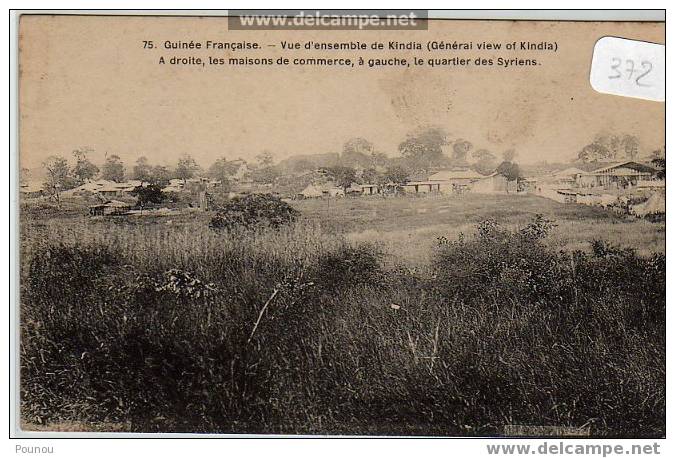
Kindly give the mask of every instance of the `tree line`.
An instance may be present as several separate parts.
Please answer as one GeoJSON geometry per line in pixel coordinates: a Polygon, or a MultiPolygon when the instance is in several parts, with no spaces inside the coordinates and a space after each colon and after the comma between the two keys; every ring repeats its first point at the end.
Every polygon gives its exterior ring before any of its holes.
{"type": "MultiPolygon", "coordinates": [[[[640,150],[640,141],[637,136],[630,134],[612,134],[602,133],[597,135],[577,153],[577,159],[582,162],[586,163],[619,160],[637,160],[641,157],[640,150]]],[[[665,145],[642,157],[644,159],[651,161],[657,160],[665,158],[665,145]]]]}
{"type": "Polygon", "coordinates": [[[200,166],[190,154],[182,154],[174,167],[153,164],[144,156],[140,156],[130,167],[116,154],[105,154],[104,162],[98,166],[91,160],[96,151],[85,147],[74,150],[70,161],[62,155],[49,156],[43,163],[46,178],[44,186],[48,194],[56,195],[63,190],[70,189],[97,178],[118,182],[123,182],[130,179],[162,188],[167,185],[173,177],[185,181],[197,176],[205,176],[221,182],[223,188],[229,189],[233,177],[245,166],[244,173],[246,178],[257,184],[273,184],[285,178],[308,174],[320,169],[345,190],[354,183],[383,183],[404,184],[415,175],[450,167],[472,168],[485,175],[496,172],[505,175],[509,181],[520,179],[520,169],[514,160],[517,153],[511,149],[499,154],[484,148],[475,148],[471,142],[463,138],[451,139],[443,128],[431,127],[412,132],[398,145],[398,155],[391,157],[377,149],[373,143],[361,136],[347,139],[339,153],[330,153],[288,159],[275,164],[273,153],[263,150],[250,164],[240,159],[232,160],[222,157],[218,158],[206,169],[200,166]]]}

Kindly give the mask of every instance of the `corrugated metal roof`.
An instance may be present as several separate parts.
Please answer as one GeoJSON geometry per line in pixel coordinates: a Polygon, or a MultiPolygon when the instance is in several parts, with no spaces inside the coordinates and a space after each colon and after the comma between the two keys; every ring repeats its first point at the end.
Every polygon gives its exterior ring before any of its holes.
{"type": "Polygon", "coordinates": [[[552,176],[561,177],[572,177],[578,174],[583,174],[587,173],[585,171],[575,167],[571,167],[563,170],[557,171],[551,174],[552,176]]]}
{"type": "Polygon", "coordinates": [[[656,169],[652,167],[645,164],[640,163],[633,161],[624,161],[622,162],[618,162],[606,165],[600,168],[596,169],[591,172],[592,174],[605,173],[615,168],[631,168],[640,172],[646,172],[653,173],[656,169]]]}
{"type": "Polygon", "coordinates": [[[446,171],[440,171],[432,175],[427,179],[430,181],[446,181],[460,179],[469,179],[467,180],[486,178],[487,176],[481,174],[475,171],[471,170],[450,170],[446,171]]]}

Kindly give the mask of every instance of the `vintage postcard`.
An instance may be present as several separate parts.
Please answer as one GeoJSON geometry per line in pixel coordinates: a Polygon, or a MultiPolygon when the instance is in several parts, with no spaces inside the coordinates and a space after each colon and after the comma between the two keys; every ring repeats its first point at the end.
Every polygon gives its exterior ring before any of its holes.
{"type": "Polygon", "coordinates": [[[592,437],[660,438],[665,436],[665,22],[442,19],[419,10],[395,11],[231,11],[227,14],[21,14],[18,26],[20,298],[17,314],[21,431],[407,436],[592,437]]]}

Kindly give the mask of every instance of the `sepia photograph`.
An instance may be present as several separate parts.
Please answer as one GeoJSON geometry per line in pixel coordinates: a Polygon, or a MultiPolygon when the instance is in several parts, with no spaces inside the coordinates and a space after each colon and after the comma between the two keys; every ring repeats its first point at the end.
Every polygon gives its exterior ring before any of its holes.
{"type": "Polygon", "coordinates": [[[665,20],[513,20],[457,19],[424,10],[261,10],[220,13],[24,13],[18,16],[17,292],[16,316],[17,429],[24,433],[174,433],[216,435],[660,439],[666,437],[666,281],[665,20]]]}

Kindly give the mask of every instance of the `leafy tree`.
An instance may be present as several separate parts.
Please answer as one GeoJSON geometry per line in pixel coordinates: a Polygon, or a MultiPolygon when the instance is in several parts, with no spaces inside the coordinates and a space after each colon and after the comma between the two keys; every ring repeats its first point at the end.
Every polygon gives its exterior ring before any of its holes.
{"type": "Polygon", "coordinates": [[[171,177],[171,173],[166,166],[157,165],[151,167],[150,170],[149,183],[157,185],[163,187],[168,185],[171,177]]]}
{"type": "Polygon", "coordinates": [[[471,156],[475,161],[474,167],[478,172],[486,175],[492,173],[496,169],[497,165],[497,159],[495,155],[486,149],[480,149],[473,152],[471,156]]]}
{"type": "Polygon", "coordinates": [[[364,183],[371,184],[376,182],[378,178],[379,175],[376,169],[372,168],[371,168],[364,170],[361,174],[361,181],[364,183]]]}
{"type": "Polygon", "coordinates": [[[626,134],[621,137],[614,134],[599,134],[594,137],[592,142],[584,146],[578,154],[578,158],[585,162],[591,162],[621,159],[635,160],[639,154],[639,140],[636,136],[626,134]]]}
{"type": "Polygon", "coordinates": [[[604,145],[597,142],[593,142],[581,148],[583,149],[578,153],[578,158],[582,161],[586,163],[590,162],[594,162],[606,159],[610,157],[610,152],[608,148],[604,145]]]}
{"type": "Polygon", "coordinates": [[[136,164],[133,169],[133,179],[141,181],[141,183],[148,182],[152,182],[152,167],[145,156],[142,156],[137,159],[136,164]]]}
{"type": "Polygon", "coordinates": [[[107,156],[104,164],[103,164],[101,172],[104,179],[117,182],[124,182],[125,168],[123,163],[118,155],[112,154],[114,155],[107,156]]]}
{"type": "Polygon", "coordinates": [[[166,197],[162,190],[161,186],[154,184],[150,184],[146,186],[137,186],[130,194],[137,196],[137,205],[141,206],[141,207],[154,203],[158,204],[164,201],[166,197]]]}
{"type": "Polygon", "coordinates": [[[614,159],[618,157],[622,156],[621,151],[622,138],[617,135],[613,134],[608,134],[605,133],[601,134],[597,134],[591,143],[601,146],[601,150],[605,156],[598,159],[601,160],[614,159]]]}
{"type": "Polygon", "coordinates": [[[354,183],[357,182],[356,170],[352,167],[340,166],[336,166],[328,169],[328,174],[332,177],[335,182],[336,186],[337,186],[343,189],[346,194],[348,188],[354,183]]]}
{"type": "Polygon", "coordinates": [[[354,152],[361,153],[367,155],[371,155],[374,151],[374,146],[371,142],[366,139],[362,137],[354,137],[346,141],[343,146],[343,153],[349,153],[354,152]]]}
{"type": "Polygon", "coordinates": [[[43,163],[47,178],[44,184],[45,189],[50,197],[60,205],[60,195],[62,191],[70,188],[75,185],[75,181],[71,174],[70,168],[66,159],[61,156],[50,156],[43,163]]]}
{"type": "MultiPolygon", "coordinates": [[[[522,176],[519,166],[515,162],[503,161],[497,168],[497,172],[505,177],[508,182],[518,181],[522,176]]],[[[507,191],[508,193],[508,186],[507,191]]]]}
{"type": "Polygon", "coordinates": [[[371,154],[371,162],[372,166],[377,167],[386,167],[389,163],[389,159],[387,155],[383,153],[375,151],[374,150],[371,154]]]}
{"type": "Polygon", "coordinates": [[[270,166],[254,169],[250,173],[251,178],[254,182],[264,184],[273,184],[275,181],[281,174],[278,167],[270,166]]]}
{"type": "Polygon", "coordinates": [[[223,183],[229,180],[230,177],[235,174],[240,166],[240,164],[236,162],[229,161],[223,157],[216,160],[209,168],[207,172],[208,177],[219,180],[223,183]]]}
{"type": "Polygon", "coordinates": [[[624,135],[621,141],[621,145],[624,151],[626,159],[634,160],[638,158],[639,152],[639,140],[636,136],[632,135],[624,135]]]}
{"type": "Polygon", "coordinates": [[[384,185],[393,184],[395,192],[398,192],[399,189],[409,181],[409,171],[401,166],[389,166],[386,170],[382,176],[382,180],[384,185]]]}
{"type": "Polygon", "coordinates": [[[452,148],[452,162],[456,164],[466,164],[468,154],[473,147],[472,143],[466,140],[458,139],[453,143],[452,148]]]}
{"type": "Polygon", "coordinates": [[[414,134],[409,134],[407,139],[399,144],[399,151],[413,170],[417,170],[426,171],[435,166],[443,165],[447,163],[447,158],[443,152],[443,146],[448,145],[447,134],[442,128],[430,128],[414,134]]]}
{"type": "Polygon", "coordinates": [[[99,172],[99,168],[88,159],[88,155],[94,151],[88,148],[81,148],[73,151],[73,155],[76,161],[72,171],[74,176],[78,183],[83,183],[95,177],[99,172]]]}
{"type": "Polygon", "coordinates": [[[194,177],[199,168],[196,162],[191,156],[186,154],[181,157],[178,161],[175,171],[176,178],[182,179],[185,185],[187,180],[194,177]]]}

